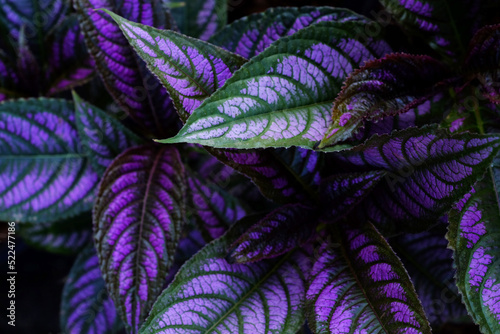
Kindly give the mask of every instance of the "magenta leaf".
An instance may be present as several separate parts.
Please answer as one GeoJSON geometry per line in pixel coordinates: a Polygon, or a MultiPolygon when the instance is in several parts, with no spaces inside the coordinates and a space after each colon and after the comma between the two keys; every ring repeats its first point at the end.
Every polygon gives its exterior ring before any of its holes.
{"type": "Polygon", "coordinates": [[[500,236],[500,227],[498,223],[500,220],[498,194],[491,177],[488,173],[484,179],[476,184],[471,192],[465,195],[455,206],[449,214],[449,228],[447,236],[449,242],[449,246],[453,251],[454,264],[457,270],[455,278],[457,286],[462,296],[462,300],[472,318],[480,327],[482,333],[497,333],[500,329],[500,274],[498,241],[500,236]]]}
{"type": "Polygon", "coordinates": [[[227,19],[227,0],[192,0],[188,1],[180,0],[170,0],[171,14],[180,30],[183,34],[203,40],[207,40],[217,31],[226,25],[227,19]]]}
{"type": "Polygon", "coordinates": [[[107,167],[117,155],[129,148],[143,143],[144,141],[114,118],[98,108],[84,101],[73,91],[73,99],[75,103],[76,117],[76,122],[80,138],[84,149],[90,158],[94,170],[102,175],[107,167]]]}
{"type": "Polygon", "coordinates": [[[50,223],[61,219],[65,219],[90,210],[92,206],[98,181],[98,175],[92,170],[89,160],[83,151],[80,144],[72,104],[65,100],[38,98],[40,99],[13,100],[0,104],[0,220],[9,221],[38,223],[39,222],[50,223]]]}
{"type": "Polygon", "coordinates": [[[117,157],[107,169],[99,188],[99,195],[93,210],[94,236],[102,272],[109,292],[117,307],[119,313],[131,333],[136,333],[162,289],[168,270],[172,264],[185,216],[185,181],[184,170],[178,151],[173,147],[149,145],[131,148],[117,157]]]}
{"type": "Polygon", "coordinates": [[[158,299],[144,325],[141,329],[141,333],[239,333],[243,334],[268,333],[284,334],[298,332],[304,321],[304,317],[302,304],[305,291],[305,280],[304,275],[310,268],[308,259],[304,252],[299,250],[276,259],[246,264],[232,264],[227,262],[225,258],[230,245],[249,225],[248,221],[243,221],[233,226],[225,236],[210,243],[184,264],[173,281],[158,299]]]}
{"type": "Polygon", "coordinates": [[[166,88],[172,98],[181,119],[185,122],[189,116],[203,101],[224,84],[229,77],[247,61],[234,54],[208,43],[185,36],[170,30],[161,30],[129,21],[108,11],[106,12],[115,20],[134,49],[166,88]]]}
{"type": "Polygon", "coordinates": [[[78,252],[92,240],[92,219],[89,211],[78,216],[49,223],[24,223],[19,225],[19,234],[26,243],[36,248],[49,252],[65,254],[73,254],[78,252]]]}
{"type": "Polygon", "coordinates": [[[474,73],[480,81],[482,86],[482,93],[493,103],[500,103],[500,55],[498,51],[500,47],[500,24],[489,26],[483,28],[477,32],[472,40],[466,63],[466,67],[468,71],[474,73]]]}
{"type": "Polygon", "coordinates": [[[372,332],[399,333],[431,333],[430,327],[410,279],[401,262],[381,235],[369,222],[359,228],[351,222],[338,226],[331,234],[332,239],[321,244],[311,271],[306,298],[306,312],[310,326],[316,334],[372,332]]]}
{"type": "Polygon", "coordinates": [[[113,302],[107,293],[105,283],[102,277],[99,267],[98,258],[94,247],[91,242],[78,256],[70,272],[62,293],[60,324],[61,329],[64,333],[77,334],[111,334],[121,332],[123,325],[120,320],[113,302]]]}
{"type": "Polygon", "coordinates": [[[210,38],[209,42],[220,46],[245,58],[249,59],[257,55],[281,37],[291,35],[299,30],[319,22],[328,21],[342,22],[353,21],[360,21],[369,22],[366,18],[345,9],[326,7],[312,7],[307,6],[298,8],[293,7],[271,8],[262,13],[253,14],[238,20],[226,26],[210,38]]]}
{"type": "Polygon", "coordinates": [[[315,235],[315,229],[318,223],[317,218],[317,214],[314,209],[297,203],[285,205],[275,210],[259,220],[231,245],[230,259],[238,263],[244,263],[253,262],[276,257],[303,245],[315,235]]]}
{"type": "Polygon", "coordinates": [[[426,229],[448,211],[453,203],[466,194],[477,179],[481,177],[491,163],[500,146],[500,138],[495,135],[483,135],[468,133],[450,134],[445,130],[439,130],[434,127],[427,127],[419,129],[413,128],[394,132],[389,135],[376,136],[361,145],[342,153],[339,157],[354,165],[379,169],[387,172],[385,178],[373,190],[363,203],[367,218],[385,232],[409,231],[418,232],[426,229]]]}
{"type": "Polygon", "coordinates": [[[110,94],[115,100],[145,132],[159,136],[168,134],[176,124],[175,110],[166,90],[154,75],[149,72],[144,62],[140,60],[128,43],[117,25],[107,13],[95,9],[104,8],[114,11],[132,21],[154,26],[162,29],[169,28],[167,13],[160,0],[146,0],[138,3],[132,0],[124,0],[119,5],[110,0],[75,0],[74,5],[77,11],[87,47],[95,62],[96,68],[110,94]]]}
{"type": "Polygon", "coordinates": [[[394,116],[404,113],[426,101],[439,92],[435,85],[450,76],[449,72],[442,64],[430,57],[404,54],[390,54],[381,59],[374,60],[367,63],[359,69],[351,73],[345,82],[344,86],[335,101],[333,108],[332,120],[327,133],[321,143],[320,148],[325,146],[332,145],[349,138],[367,121],[377,121],[389,116],[394,116]]]}
{"type": "Polygon", "coordinates": [[[327,128],[329,110],[347,74],[367,60],[382,56],[391,51],[383,40],[368,38],[363,42],[355,41],[355,31],[363,25],[359,22],[322,22],[299,31],[291,36],[282,38],[241,67],[223,86],[208,98],[195,110],[177,136],[159,141],[163,143],[187,142],[222,148],[288,147],[293,146],[312,148],[323,138],[327,128]]]}

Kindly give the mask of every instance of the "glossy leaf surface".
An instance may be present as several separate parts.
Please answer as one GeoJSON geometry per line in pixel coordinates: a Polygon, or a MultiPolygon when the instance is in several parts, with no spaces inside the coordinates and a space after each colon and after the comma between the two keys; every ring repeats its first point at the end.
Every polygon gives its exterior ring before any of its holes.
{"type": "Polygon", "coordinates": [[[321,143],[320,147],[334,144],[349,138],[367,121],[377,121],[389,116],[394,116],[406,112],[429,99],[436,93],[435,85],[449,76],[449,72],[442,64],[430,57],[404,54],[391,54],[383,58],[371,61],[349,75],[333,106],[332,120],[327,133],[321,143]]]}
{"type": "Polygon", "coordinates": [[[179,271],[174,280],[157,300],[145,324],[141,329],[141,333],[209,333],[216,332],[239,333],[295,333],[302,325],[304,318],[301,304],[305,290],[304,273],[309,269],[307,257],[299,251],[274,260],[268,260],[247,264],[230,264],[225,259],[230,245],[249,225],[245,222],[236,224],[225,236],[210,243],[187,262],[179,271]]]}
{"type": "Polygon", "coordinates": [[[257,55],[281,37],[285,36],[289,36],[301,29],[319,22],[328,21],[342,22],[353,21],[369,21],[363,17],[345,9],[326,7],[312,7],[306,6],[298,8],[293,7],[271,8],[262,13],[256,13],[238,20],[226,26],[221,30],[210,38],[209,42],[220,46],[245,58],[249,59],[257,55]]]}
{"type": "Polygon", "coordinates": [[[367,223],[361,228],[351,225],[343,225],[332,234],[333,240],[325,242],[320,246],[316,260],[313,266],[306,296],[306,306],[309,324],[316,334],[371,332],[400,333],[430,333],[430,328],[423,309],[419,301],[409,277],[400,261],[385,240],[371,224],[367,223]],[[331,242],[335,242],[341,245],[333,248],[331,242]]]}
{"type": "Polygon", "coordinates": [[[73,93],[73,99],[75,103],[76,121],[77,126],[82,145],[90,158],[94,170],[102,175],[113,159],[127,148],[141,144],[144,141],[128,129],[117,120],[102,110],[84,101],[75,93],[73,93]]]}
{"type": "Polygon", "coordinates": [[[78,256],[70,272],[62,293],[60,325],[64,333],[77,334],[109,334],[121,332],[123,325],[116,311],[114,303],[107,294],[106,287],[99,268],[98,258],[92,243],[90,243],[78,256]]]}
{"type": "Polygon", "coordinates": [[[167,272],[172,263],[185,217],[184,197],[185,187],[184,169],[178,152],[174,147],[161,147],[150,145],[131,148],[116,158],[107,170],[100,185],[99,195],[93,211],[94,235],[101,268],[109,292],[115,303],[122,318],[128,326],[130,332],[135,333],[161,291],[167,272]]]}
{"type": "Polygon", "coordinates": [[[223,0],[193,0],[189,1],[177,0],[170,0],[171,14],[180,30],[183,34],[203,40],[207,40],[218,30],[225,26],[227,21],[227,1],[223,0]]]}
{"type": "Polygon", "coordinates": [[[65,100],[40,98],[41,99],[14,100],[0,104],[0,220],[13,220],[17,222],[47,223],[71,217],[91,209],[99,177],[92,169],[89,161],[81,147],[75,123],[75,118],[72,104],[65,100]]]}
{"type": "Polygon", "coordinates": [[[323,136],[326,130],[329,110],[347,74],[367,60],[382,56],[390,51],[388,45],[380,40],[368,39],[365,44],[355,40],[355,31],[362,23],[350,22],[343,23],[323,22],[302,30],[291,36],[283,38],[247,63],[227,81],[225,85],[202,103],[200,107],[193,113],[176,137],[159,141],[165,143],[188,142],[217,147],[241,148],[298,146],[312,148],[323,136]]]}

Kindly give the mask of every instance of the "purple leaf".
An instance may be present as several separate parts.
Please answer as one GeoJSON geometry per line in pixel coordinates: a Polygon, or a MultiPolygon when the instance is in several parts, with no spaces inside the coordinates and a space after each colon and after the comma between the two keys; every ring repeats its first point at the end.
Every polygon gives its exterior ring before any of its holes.
{"type": "Polygon", "coordinates": [[[64,333],[75,334],[109,334],[121,332],[123,326],[116,311],[114,303],[107,294],[106,287],[99,268],[98,258],[92,243],[90,243],[78,256],[70,272],[62,293],[61,311],[60,320],[60,326],[64,333]]]}
{"type": "Polygon", "coordinates": [[[246,212],[237,199],[233,197],[215,184],[204,181],[193,173],[189,173],[187,178],[188,194],[189,198],[188,201],[190,210],[201,229],[208,235],[209,239],[215,239],[221,236],[225,233],[229,226],[245,216],[246,212]]]}
{"type": "Polygon", "coordinates": [[[311,271],[311,276],[306,295],[306,309],[309,324],[315,334],[337,333],[379,332],[394,333],[431,333],[430,327],[410,279],[401,262],[384,239],[369,222],[362,227],[357,227],[351,222],[337,227],[331,236],[335,245],[326,240],[319,248],[315,262],[311,271]]]}
{"type": "Polygon", "coordinates": [[[276,257],[303,245],[315,235],[315,230],[318,223],[316,211],[301,204],[295,203],[282,206],[270,213],[260,220],[249,229],[231,245],[230,259],[240,263],[244,263],[253,262],[276,257]]]}
{"type": "Polygon", "coordinates": [[[468,71],[474,73],[480,81],[482,86],[482,93],[493,103],[500,103],[500,55],[498,51],[500,47],[500,24],[489,26],[483,28],[477,32],[471,42],[467,59],[465,63],[468,71]]]}
{"type": "Polygon", "coordinates": [[[136,135],[107,113],[94,106],[84,101],[73,91],[73,99],[75,103],[76,117],[76,123],[83,147],[89,156],[94,170],[102,175],[108,166],[117,155],[129,148],[143,143],[143,140],[136,135]]]}
{"type": "Polygon", "coordinates": [[[378,183],[386,173],[380,171],[371,171],[373,172],[361,173],[339,174],[333,175],[323,180],[320,185],[320,194],[321,202],[326,211],[330,222],[334,222],[347,214],[363,200],[378,183]]]}
{"type": "Polygon", "coordinates": [[[453,203],[465,194],[491,163],[500,145],[500,137],[493,135],[481,135],[469,133],[450,134],[445,130],[439,130],[434,127],[426,127],[421,129],[411,128],[386,135],[373,137],[364,144],[341,154],[342,159],[354,165],[379,169],[387,171],[385,179],[380,182],[363,203],[367,218],[386,232],[407,231],[419,232],[428,228],[430,224],[435,224],[441,216],[447,212],[453,203]]]}
{"type": "Polygon", "coordinates": [[[145,64],[137,56],[116,24],[109,15],[102,11],[98,11],[94,9],[104,8],[114,11],[130,20],[164,29],[169,27],[167,20],[167,13],[159,0],[146,0],[139,3],[132,0],[125,0],[119,6],[110,0],[76,0],[74,5],[79,15],[80,24],[85,37],[86,44],[95,62],[97,70],[103,80],[108,91],[115,100],[144,130],[157,136],[166,135],[171,131],[171,127],[175,125],[176,117],[174,108],[166,90],[161,84],[147,69],[145,64]]]}
{"type": "Polygon", "coordinates": [[[209,42],[220,46],[245,58],[249,59],[260,53],[280,38],[284,36],[289,36],[302,29],[319,22],[328,21],[342,22],[353,21],[360,21],[369,22],[363,17],[345,9],[325,7],[312,7],[306,6],[298,8],[291,7],[275,8],[271,8],[262,13],[253,14],[238,20],[226,26],[221,30],[210,38],[209,42]]]}
{"type": "Polygon", "coordinates": [[[462,300],[471,316],[480,327],[482,333],[496,333],[500,331],[500,255],[498,247],[500,235],[500,227],[498,223],[500,220],[498,194],[491,177],[488,173],[483,180],[477,183],[472,191],[465,195],[454,207],[449,216],[449,227],[447,237],[449,241],[449,246],[453,251],[454,264],[457,270],[455,278],[457,286],[462,296],[462,300]]]}
{"type": "Polygon", "coordinates": [[[180,0],[170,0],[171,12],[172,16],[183,34],[203,40],[207,40],[217,31],[226,25],[227,19],[227,0],[192,0],[188,1],[180,0]]]}
{"type": "Polygon", "coordinates": [[[18,222],[47,223],[71,217],[91,209],[99,176],[92,170],[89,162],[80,145],[72,104],[65,100],[40,98],[38,99],[4,101],[0,106],[0,220],[13,220],[18,222]]]}
{"type": "Polygon", "coordinates": [[[285,334],[297,332],[304,322],[304,317],[302,303],[305,290],[304,274],[310,270],[308,259],[302,251],[293,252],[274,260],[264,260],[256,263],[242,264],[230,264],[225,259],[229,245],[249,226],[248,222],[239,222],[225,236],[210,243],[183,265],[174,280],[158,299],[144,325],[141,329],[141,333],[240,333],[244,334],[267,333],[285,334]]]}
{"type": "Polygon", "coordinates": [[[377,121],[389,116],[402,114],[430,99],[440,91],[434,86],[451,75],[449,71],[439,62],[428,56],[419,56],[404,54],[390,54],[381,59],[374,60],[367,63],[359,69],[351,73],[345,82],[344,86],[335,101],[333,108],[332,120],[327,132],[319,147],[328,146],[347,139],[367,121],[377,121]]]}
{"type": "Polygon", "coordinates": [[[130,332],[135,334],[161,291],[165,278],[174,258],[185,214],[184,194],[185,190],[184,168],[177,150],[172,146],[161,147],[149,145],[129,149],[117,157],[107,169],[99,188],[99,195],[93,211],[94,235],[101,268],[109,292],[130,332]]]}

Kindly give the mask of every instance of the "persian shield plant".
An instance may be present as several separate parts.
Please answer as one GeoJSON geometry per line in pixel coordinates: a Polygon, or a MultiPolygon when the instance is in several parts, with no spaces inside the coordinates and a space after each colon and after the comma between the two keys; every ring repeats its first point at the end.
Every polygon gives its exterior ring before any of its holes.
{"type": "Polygon", "coordinates": [[[125,0],[46,0],[24,3],[2,0],[0,12],[0,32],[8,37],[0,40],[0,220],[18,222],[19,233],[28,244],[51,252],[79,254],[62,290],[60,325],[63,333],[292,333],[439,333],[445,324],[477,324],[482,333],[500,333],[500,154],[500,33],[499,4],[494,1],[380,0],[380,12],[367,17],[347,9],[328,7],[278,7],[227,23],[227,1],[125,0]],[[393,39],[395,33],[409,38],[393,39]],[[43,25],[34,18],[44,16],[43,25]]]}

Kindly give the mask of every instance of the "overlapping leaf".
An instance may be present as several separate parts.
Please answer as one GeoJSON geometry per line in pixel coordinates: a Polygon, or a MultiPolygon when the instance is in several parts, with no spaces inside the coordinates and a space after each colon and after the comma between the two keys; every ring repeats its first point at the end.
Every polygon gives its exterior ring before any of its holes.
{"type": "Polygon", "coordinates": [[[275,8],[270,8],[264,12],[251,15],[238,20],[226,26],[210,38],[209,42],[220,46],[245,58],[249,59],[260,53],[281,37],[291,35],[301,29],[319,22],[328,21],[342,22],[353,21],[362,21],[369,22],[365,18],[350,11],[345,9],[326,7],[312,7],[307,6],[298,8],[291,7],[275,8]]]}
{"type": "Polygon", "coordinates": [[[116,102],[147,132],[152,133],[157,136],[166,135],[174,124],[176,117],[174,108],[166,90],[160,83],[147,69],[144,63],[139,59],[114,21],[107,13],[94,9],[105,8],[115,12],[133,21],[161,28],[169,28],[167,13],[160,0],[146,0],[138,3],[132,0],[123,0],[119,4],[111,0],[75,0],[74,5],[79,15],[80,24],[85,36],[85,40],[90,53],[95,61],[96,68],[104,82],[107,89],[116,102]]]}
{"type": "Polygon", "coordinates": [[[102,175],[107,167],[117,155],[126,150],[127,148],[141,144],[144,141],[107,113],[94,106],[84,101],[75,93],[73,93],[73,99],[75,103],[76,117],[76,123],[83,147],[89,156],[94,170],[102,175]]]}
{"type": "Polygon", "coordinates": [[[220,332],[249,334],[260,333],[295,333],[302,326],[304,319],[302,304],[305,288],[304,274],[309,270],[309,261],[302,251],[298,251],[273,260],[264,260],[256,263],[244,264],[230,264],[225,259],[230,244],[249,226],[247,221],[235,225],[225,236],[210,243],[182,266],[174,280],[158,299],[140,333],[207,333],[220,332]]]}
{"type": "Polygon", "coordinates": [[[203,101],[224,84],[224,83],[246,60],[234,54],[219,48],[211,44],[185,36],[169,30],[161,30],[129,21],[112,13],[108,12],[118,24],[132,46],[146,63],[151,71],[158,77],[163,85],[167,88],[170,95],[182,120],[186,121],[189,116],[203,101]]]}
{"type": "Polygon", "coordinates": [[[170,0],[171,14],[180,30],[183,34],[203,40],[207,40],[217,31],[226,25],[227,19],[227,1],[223,0],[193,0],[189,1],[179,0],[170,0]]]}
{"type": "Polygon", "coordinates": [[[347,74],[367,60],[382,56],[389,52],[389,48],[385,42],[375,39],[367,39],[364,44],[355,39],[355,30],[363,25],[358,22],[322,22],[304,29],[289,37],[282,38],[246,64],[228,80],[224,86],[203,102],[201,106],[193,113],[177,136],[161,141],[165,143],[190,142],[216,147],[248,148],[261,147],[282,147],[297,146],[312,148],[323,136],[327,127],[328,112],[347,74]]]}
{"type": "Polygon", "coordinates": [[[444,236],[443,228],[440,228],[436,230],[428,231],[417,234],[408,234],[397,237],[390,241],[391,245],[397,254],[401,259],[413,282],[417,293],[429,320],[434,329],[438,329],[442,325],[447,322],[453,322],[467,315],[466,309],[461,302],[460,297],[453,278],[455,271],[452,267],[452,251],[446,247],[448,243],[444,236]]]}
{"type": "Polygon", "coordinates": [[[72,104],[65,100],[40,98],[41,99],[14,100],[0,104],[0,219],[34,223],[43,222],[47,223],[71,217],[91,209],[99,177],[92,169],[89,161],[80,146],[72,104]]]}
{"type": "Polygon", "coordinates": [[[331,145],[349,138],[367,121],[373,121],[404,113],[429,99],[438,92],[435,85],[450,76],[449,72],[442,64],[430,57],[404,54],[391,54],[383,58],[371,61],[349,75],[333,106],[332,120],[325,137],[321,142],[320,147],[331,145]]]}
{"type": "Polygon", "coordinates": [[[482,85],[482,92],[492,103],[500,103],[500,55],[498,51],[500,47],[500,24],[496,25],[488,26],[478,31],[472,40],[466,63],[467,70],[477,75],[482,85]]]}
{"type": "Polygon", "coordinates": [[[136,333],[140,324],[145,318],[161,290],[168,270],[172,263],[178,242],[185,213],[184,202],[185,183],[184,170],[179,154],[174,147],[161,147],[150,145],[131,148],[116,158],[108,168],[100,185],[99,195],[93,211],[94,235],[101,268],[109,292],[130,332],[136,333]]]}
{"type": "Polygon", "coordinates": [[[438,221],[438,219],[450,209],[451,205],[465,194],[491,163],[500,145],[500,138],[495,135],[481,135],[469,133],[454,134],[450,135],[446,130],[439,130],[434,127],[427,127],[420,129],[412,128],[394,132],[390,135],[377,136],[339,156],[352,164],[359,166],[366,166],[387,171],[385,179],[377,185],[363,203],[367,217],[381,229],[389,233],[397,231],[422,231],[438,221]]]}
{"type": "Polygon", "coordinates": [[[316,334],[338,333],[376,332],[395,333],[430,333],[430,326],[410,280],[402,264],[385,240],[369,222],[362,227],[355,227],[351,222],[350,226],[344,225],[332,234],[332,241],[341,244],[333,247],[330,241],[323,242],[318,251],[318,256],[313,266],[306,296],[306,308],[309,324],[316,334]]]}
{"type": "Polygon", "coordinates": [[[458,202],[450,214],[449,219],[450,223],[447,237],[449,241],[449,245],[454,253],[454,263],[457,270],[456,275],[456,282],[466,308],[483,333],[497,333],[500,329],[500,274],[498,241],[500,237],[500,227],[498,223],[500,221],[498,196],[490,175],[486,175],[485,179],[475,185],[473,190],[458,202]]]}
{"type": "Polygon", "coordinates": [[[116,311],[114,303],[108,295],[106,289],[105,283],[99,269],[98,258],[92,243],[88,245],[78,256],[70,272],[62,293],[60,323],[61,329],[64,333],[77,334],[106,334],[117,333],[121,331],[123,326],[116,311]]]}
{"type": "Polygon", "coordinates": [[[66,254],[72,254],[79,251],[92,240],[92,221],[90,213],[87,212],[75,217],[50,223],[28,223],[20,224],[19,229],[19,234],[25,242],[34,247],[50,252],[66,254]]]}

